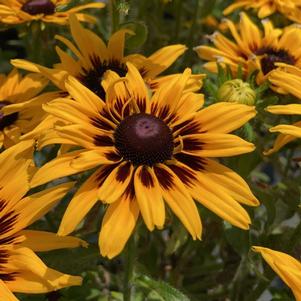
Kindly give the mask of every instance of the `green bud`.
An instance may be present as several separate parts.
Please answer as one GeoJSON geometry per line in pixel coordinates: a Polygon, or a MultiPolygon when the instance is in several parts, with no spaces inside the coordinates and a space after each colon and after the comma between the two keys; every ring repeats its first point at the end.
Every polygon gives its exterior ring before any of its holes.
{"type": "Polygon", "coordinates": [[[218,102],[219,101],[232,102],[249,105],[254,105],[256,97],[256,94],[254,90],[250,87],[249,83],[245,82],[244,82],[240,79],[233,79],[235,80],[230,80],[223,83],[218,90],[217,95],[218,102]]]}

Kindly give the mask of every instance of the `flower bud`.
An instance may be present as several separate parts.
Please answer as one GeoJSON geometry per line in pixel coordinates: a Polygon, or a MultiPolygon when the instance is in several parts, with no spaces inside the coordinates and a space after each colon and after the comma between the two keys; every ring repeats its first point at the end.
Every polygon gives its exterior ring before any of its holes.
{"type": "Polygon", "coordinates": [[[254,105],[256,97],[256,94],[254,90],[250,87],[249,83],[245,82],[244,82],[240,79],[233,79],[235,80],[230,80],[223,83],[219,89],[218,88],[217,97],[218,101],[232,102],[249,105],[254,105]]]}

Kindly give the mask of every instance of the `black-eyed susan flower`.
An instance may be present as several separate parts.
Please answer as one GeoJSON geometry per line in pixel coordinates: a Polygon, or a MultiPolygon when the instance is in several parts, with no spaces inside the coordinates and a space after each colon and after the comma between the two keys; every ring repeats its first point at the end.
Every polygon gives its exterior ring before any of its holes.
{"type": "Polygon", "coordinates": [[[262,83],[269,76],[270,72],[276,68],[275,64],[279,62],[295,66],[301,66],[301,55],[300,51],[301,43],[301,29],[297,26],[291,26],[287,27],[282,30],[273,27],[273,24],[267,20],[263,20],[262,23],[264,30],[263,32],[255,23],[253,23],[245,13],[241,13],[240,21],[237,28],[233,22],[227,19],[223,21],[227,24],[233,38],[232,40],[217,32],[209,37],[215,47],[202,45],[194,48],[200,58],[210,61],[203,66],[211,72],[217,72],[217,62],[223,66],[228,65],[234,74],[236,74],[240,64],[245,76],[258,69],[257,80],[258,84],[262,83]]]}
{"type": "Polygon", "coordinates": [[[45,93],[41,95],[38,95],[44,88],[49,81],[39,74],[29,74],[23,77],[15,68],[7,76],[3,74],[0,75],[0,147],[4,146],[6,148],[18,142],[21,135],[28,133],[36,127],[45,115],[41,107],[42,103],[46,102],[58,96],[58,93],[45,93]]]}
{"type": "Polygon", "coordinates": [[[301,21],[301,0],[290,0],[286,1],[280,0],[259,0],[255,1],[249,0],[235,0],[234,3],[229,6],[224,10],[224,14],[227,15],[231,13],[235,10],[239,8],[249,9],[253,9],[257,11],[258,18],[265,18],[277,12],[283,14],[287,18],[293,21],[297,22],[301,21]]]}
{"type": "Polygon", "coordinates": [[[66,82],[66,88],[74,100],[62,98],[53,101],[43,107],[47,112],[66,122],[64,126],[57,126],[42,137],[39,142],[40,147],[54,143],[59,143],[73,145],[82,148],[59,156],[42,167],[33,177],[31,185],[37,186],[57,178],[96,168],[94,172],[73,197],[65,213],[59,229],[59,235],[65,235],[72,232],[96,202],[100,200],[109,205],[104,216],[99,237],[100,254],[111,258],[120,253],[132,232],[140,213],[149,231],[164,227],[166,203],[182,222],[194,239],[201,238],[201,222],[194,199],[234,225],[247,230],[251,221],[247,212],[239,203],[256,207],[258,202],[243,179],[233,171],[213,160],[212,157],[225,157],[253,151],[254,145],[228,133],[238,128],[255,115],[255,107],[229,103],[219,103],[198,111],[202,105],[202,95],[184,91],[192,73],[188,68],[183,74],[175,76],[151,96],[139,72],[132,64],[127,63],[128,72],[125,79],[120,79],[109,87],[106,93],[106,103],[71,76],[66,82]]]}
{"type": "Polygon", "coordinates": [[[69,9],[65,9],[71,0],[0,0],[0,22],[8,24],[18,24],[31,22],[35,20],[39,20],[43,22],[50,23],[54,23],[62,25],[68,23],[68,19],[71,14],[75,14],[80,21],[96,22],[96,18],[90,15],[80,12],[85,9],[92,8],[103,8],[105,5],[101,2],[93,2],[86,4],[73,7],[69,9]]]}
{"type": "MultiPolygon", "coordinates": [[[[64,91],[66,90],[64,83],[67,76],[71,75],[75,77],[84,85],[103,99],[105,99],[104,91],[104,87],[109,85],[109,80],[106,76],[106,71],[110,70],[122,77],[127,73],[127,69],[126,62],[132,62],[138,69],[143,78],[152,90],[159,87],[162,82],[169,81],[174,75],[158,76],[164,71],[181,55],[185,52],[186,46],[180,44],[167,46],[160,49],[148,57],[139,54],[135,54],[124,56],[124,48],[126,34],[134,34],[126,29],[122,29],[114,33],[106,46],[102,39],[93,32],[82,27],[75,16],[70,16],[70,23],[71,33],[75,42],[75,45],[63,36],[56,36],[56,38],[68,47],[73,53],[75,57],[71,55],[57,46],[56,50],[60,58],[60,63],[55,65],[53,69],[48,68],[23,60],[11,60],[15,66],[34,72],[40,72],[46,76],[58,87],[64,91]]],[[[205,75],[192,75],[187,84],[187,90],[193,91],[199,89],[201,80],[205,75]]]]}
{"type": "Polygon", "coordinates": [[[61,273],[46,266],[42,261],[34,252],[37,251],[45,251],[63,248],[71,248],[83,245],[84,247],[86,243],[75,237],[60,237],[53,233],[41,231],[29,230],[25,230],[25,228],[40,218],[52,208],[64,195],[72,186],[72,182],[59,185],[31,195],[25,196],[29,189],[29,185],[28,181],[33,171],[32,152],[32,142],[26,141],[13,146],[7,150],[0,154],[1,169],[0,174],[0,291],[1,300],[10,301],[18,301],[13,292],[28,293],[43,293],[59,289],[68,286],[77,285],[81,285],[81,277],[73,276],[61,273]]]}
{"type": "MultiPolygon", "coordinates": [[[[301,82],[301,69],[296,67],[283,64],[277,64],[279,68],[275,69],[271,74],[269,79],[272,84],[274,88],[278,93],[287,94],[291,94],[301,100],[300,86],[301,82]]],[[[284,146],[298,138],[301,138],[301,121],[298,121],[292,124],[280,124],[273,127],[268,130],[272,132],[280,133],[276,139],[272,148],[265,152],[266,155],[268,155],[278,151],[284,146]]],[[[301,104],[289,104],[287,105],[281,105],[269,106],[265,109],[269,112],[273,114],[286,115],[301,115],[301,104]]]]}
{"type": "Polygon", "coordinates": [[[301,301],[301,262],[297,260],[291,256],[285,253],[276,251],[271,249],[257,246],[253,246],[252,249],[256,252],[260,253],[269,265],[279,276],[292,291],[297,301],[301,301]]]}

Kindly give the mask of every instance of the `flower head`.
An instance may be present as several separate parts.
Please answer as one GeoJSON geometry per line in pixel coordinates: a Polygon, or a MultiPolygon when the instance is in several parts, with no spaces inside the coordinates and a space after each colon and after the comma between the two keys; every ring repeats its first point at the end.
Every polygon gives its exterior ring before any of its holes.
{"type": "Polygon", "coordinates": [[[96,19],[92,16],[85,14],[81,13],[82,10],[90,8],[102,8],[105,6],[104,3],[91,3],[77,6],[67,10],[62,9],[69,4],[70,0],[0,0],[0,22],[8,24],[17,24],[29,22],[36,20],[40,20],[47,23],[54,23],[62,25],[66,24],[70,15],[75,14],[80,21],[96,22],[96,19]]]}
{"type": "Polygon", "coordinates": [[[264,32],[261,31],[255,23],[253,23],[245,13],[241,13],[240,22],[237,29],[234,23],[229,20],[225,20],[233,38],[232,41],[217,31],[210,37],[215,47],[201,45],[195,48],[200,58],[210,61],[204,65],[210,71],[217,72],[217,61],[223,66],[228,65],[231,69],[232,73],[236,74],[240,64],[245,76],[246,76],[255,70],[259,71],[256,78],[259,85],[268,78],[271,71],[275,69],[277,63],[284,63],[295,66],[301,66],[301,55],[299,51],[301,44],[301,29],[297,26],[291,26],[287,27],[282,30],[273,27],[272,23],[267,20],[262,21],[264,32]]]}
{"type": "MultiPolygon", "coordinates": [[[[275,69],[271,74],[269,79],[272,84],[274,88],[278,93],[285,94],[291,94],[301,100],[300,86],[301,82],[301,69],[296,67],[283,64],[277,64],[279,68],[275,69]]],[[[280,133],[276,139],[272,148],[265,152],[266,155],[268,155],[278,151],[284,146],[289,143],[301,137],[301,121],[298,121],[292,124],[280,124],[273,127],[268,130],[272,132],[280,133]]],[[[270,113],[280,115],[301,115],[301,104],[290,104],[286,105],[281,105],[269,106],[265,109],[270,113]]]]}
{"type": "MultiPolygon", "coordinates": [[[[105,75],[108,70],[116,72],[116,76],[124,77],[127,72],[126,62],[131,62],[136,66],[145,81],[151,89],[155,90],[163,83],[174,77],[176,75],[162,76],[158,76],[169,67],[181,55],[185,52],[186,47],[180,44],[167,46],[157,51],[148,57],[138,54],[124,56],[125,39],[126,35],[135,34],[127,29],[122,29],[114,33],[106,46],[102,39],[93,32],[82,27],[75,16],[70,16],[70,28],[75,44],[68,40],[62,36],[56,36],[56,38],[67,46],[72,51],[75,56],[71,56],[67,51],[63,51],[60,47],[55,47],[60,59],[60,63],[55,65],[53,70],[24,60],[13,60],[12,62],[15,66],[34,72],[40,72],[49,78],[56,86],[65,91],[65,80],[68,75],[76,77],[80,82],[99,96],[100,98],[105,99],[105,87],[109,85],[109,78],[105,75]]],[[[202,79],[205,75],[191,75],[190,79],[187,83],[187,90],[196,91],[199,87],[202,79]]]]}
{"type": "Polygon", "coordinates": [[[202,104],[202,96],[184,90],[191,75],[189,68],[161,87],[151,96],[138,70],[132,64],[127,63],[128,72],[125,78],[119,79],[108,88],[105,102],[75,79],[70,76],[66,82],[66,88],[74,100],[62,98],[53,101],[43,107],[48,113],[60,119],[66,125],[54,127],[53,131],[46,132],[39,142],[40,147],[53,143],[60,143],[83,147],[81,149],[69,152],[44,165],[33,177],[31,185],[36,186],[60,177],[96,168],[96,170],[74,196],[66,211],[60,226],[59,235],[65,235],[73,231],[98,199],[109,205],[103,220],[99,238],[100,250],[103,256],[113,257],[120,253],[132,232],[140,213],[150,232],[156,227],[160,229],[165,225],[165,203],[182,222],[194,239],[201,237],[201,221],[193,198],[234,225],[247,230],[251,221],[247,213],[239,203],[254,206],[259,204],[244,181],[237,174],[210,158],[229,156],[250,152],[254,149],[253,145],[234,135],[227,134],[242,125],[255,115],[254,107],[229,103],[220,103],[199,111],[202,104]]]}
{"type": "Polygon", "coordinates": [[[33,169],[32,154],[33,151],[32,142],[26,141],[13,146],[7,150],[0,154],[1,169],[0,174],[0,285],[0,295],[3,300],[17,300],[12,292],[31,293],[43,293],[59,289],[68,286],[77,285],[81,285],[81,277],[73,276],[61,273],[46,266],[33,251],[45,251],[63,248],[71,248],[82,245],[85,246],[85,242],[73,237],[60,237],[50,232],[30,230],[24,229],[40,218],[52,208],[64,195],[72,186],[72,183],[62,184],[28,196],[25,196],[29,189],[29,185],[28,181],[32,174],[33,169]]]}
{"type": "Polygon", "coordinates": [[[0,75],[0,147],[4,146],[6,148],[18,142],[21,135],[28,133],[36,127],[45,115],[41,107],[41,104],[50,100],[59,95],[58,93],[49,93],[38,95],[44,88],[47,85],[48,81],[45,77],[39,74],[29,74],[23,77],[15,68],[7,76],[3,74],[0,75]]]}
{"type": "Polygon", "coordinates": [[[250,87],[249,83],[243,81],[239,79],[232,79],[234,80],[229,80],[223,83],[218,90],[217,95],[218,100],[220,101],[233,102],[245,104],[250,105],[254,105],[254,104],[256,97],[256,92],[250,87]]]}
{"type": "Polygon", "coordinates": [[[235,2],[229,6],[224,10],[224,14],[227,15],[231,13],[235,10],[239,8],[251,9],[255,9],[259,18],[265,18],[277,12],[281,13],[287,18],[293,21],[300,23],[301,19],[300,17],[301,11],[301,0],[259,0],[255,1],[249,0],[235,0],[235,2]]]}
{"type": "Polygon", "coordinates": [[[280,252],[267,248],[256,246],[252,246],[253,251],[260,253],[273,270],[274,270],[285,283],[286,285],[290,287],[297,301],[301,301],[301,263],[297,260],[287,254],[280,252]]]}

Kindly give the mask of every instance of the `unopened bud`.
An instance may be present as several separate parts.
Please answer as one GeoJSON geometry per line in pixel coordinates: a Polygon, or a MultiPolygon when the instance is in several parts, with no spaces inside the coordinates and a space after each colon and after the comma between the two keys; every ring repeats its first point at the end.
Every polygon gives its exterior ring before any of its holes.
{"type": "Polygon", "coordinates": [[[245,82],[244,82],[240,79],[233,79],[235,80],[230,80],[223,83],[221,87],[218,90],[217,96],[218,100],[219,101],[232,102],[249,105],[254,105],[256,97],[256,94],[254,90],[250,87],[249,83],[245,82]]]}

